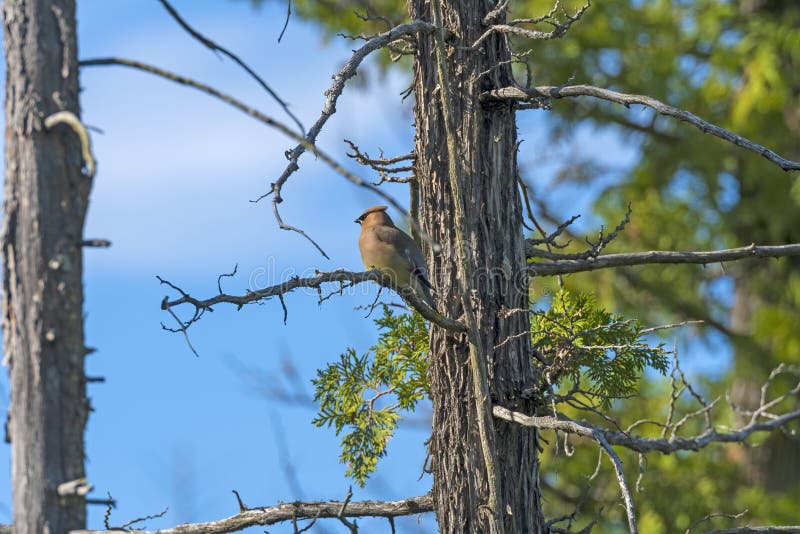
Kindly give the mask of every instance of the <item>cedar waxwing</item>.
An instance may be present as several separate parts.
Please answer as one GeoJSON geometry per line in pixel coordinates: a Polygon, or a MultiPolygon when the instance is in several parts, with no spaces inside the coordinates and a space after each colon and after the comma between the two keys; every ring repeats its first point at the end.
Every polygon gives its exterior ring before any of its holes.
{"type": "Polygon", "coordinates": [[[362,226],[359,241],[359,247],[363,263],[366,269],[378,269],[391,279],[397,287],[411,287],[422,301],[436,309],[430,291],[432,286],[428,278],[428,272],[423,254],[417,243],[407,234],[395,226],[391,218],[386,212],[387,206],[373,206],[363,213],[354,221],[362,226]]]}

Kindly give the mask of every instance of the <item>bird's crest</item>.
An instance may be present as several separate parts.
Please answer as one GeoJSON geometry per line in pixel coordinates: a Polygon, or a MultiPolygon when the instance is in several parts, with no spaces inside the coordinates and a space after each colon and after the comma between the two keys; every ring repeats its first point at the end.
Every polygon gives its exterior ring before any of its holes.
{"type": "Polygon", "coordinates": [[[384,205],[375,206],[371,207],[366,210],[360,215],[356,221],[359,223],[364,221],[368,215],[375,212],[386,211],[389,207],[384,205]]]}

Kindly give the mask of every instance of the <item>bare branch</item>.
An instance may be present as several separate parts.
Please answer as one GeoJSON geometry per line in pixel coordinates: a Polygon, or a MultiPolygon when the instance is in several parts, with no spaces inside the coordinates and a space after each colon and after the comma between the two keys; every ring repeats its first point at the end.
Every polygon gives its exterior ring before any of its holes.
{"type": "Polygon", "coordinates": [[[400,169],[388,167],[390,165],[406,161],[415,161],[416,155],[412,152],[408,154],[388,158],[384,157],[381,150],[381,157],[373,159],[365,152],[361,151],[358,146],[349,139],[344,140],[354,152],[346,155],[356,160],[360,164],[369,166],[377,170],[383,170],[389,172],[395,172],[413,170],[413,167],[408,168],[404,167],[400,169]]]}
{"type": "MultiPolygon", "coordinates": [[[[346,82],[351,78],[356,75],[358,67],[369,54],[394,42],[401,38],[413,35],[419,32],[431,32],[435,28],[431,23],[420,21],[415,21],[408,24],[400,25],[367,40],[365,44],[354,52],[352,56],[338,72],[333,77],[333,83],[326,93],[326,100],[320,116],[307,133],[304,139],[293,149],[286,154],[289,163],[284,171],[271,186],[271,190],[255,200],[257,202],[269,195],[273,195],[272,203],[274,214],[282,229],[290,229],[282,222],[277,205],[283,201],[281,194],[282,187],[293,173],[299,169],[298,161],[301,155],[308,149],[313,146],[323,126],[336,111],[336,104],[344,89],[346,82]]],[[[395,202],[393,206],[407,216],[406,211],[395,202]]],[[[361,185],[372,186],[362,181],[361,185]]],[[[416,221],[410,221],[412,225],[417,225],[416,221]]]]}
{"type": "MultiPolygon", "coordinates": [[[[558,226],[554,231],[549,234],[545,234],[544,231],[532,217],[532,213],[529,209],[529,216],[533,222],[534,221],[537,228],[542,235],[542,238],[534,238],[526,239],[526,255],[530,258],[540,251],[532,247],[536,245],[544,244],[558,248],[564,248],[566,245],[557,244],[556,240],[562,233],[580,217],[580,215],[576,215],[558,225],[558,226]]],[[[548,248],[548,252],[551,252],[548,248]]]]}
{"type": "Polygon", "coordinates": [[[635,516],[635,509],[631,492],[626,481],[621,460],[613,449],[601,434],[595,434],[593,437],[599,444],[611,461],[617,478],[618,483],[625,507],[628,521],[629,530],[631,534],[638,534],[638,528],[635,516]]]}
{"type": "Polygon", "coordinates": [[[539,249],[535,246],[543,243],[546,245],[554,245],[558,248],[563,248],[567,245],[556,245],[555,240],[565,229],[575,221],[578,217],[574,216],[569,220],[563,223],[549,236],[542,239],[534,238],[526,240],[526,256],[530,258],[544,258],[557,261],[570,260],[584,260],[592,258],[596,258],[605,247],[618,237],[619,233],[624,230],[625,226],[629,224],[632,211],[631,205],[629,204],[624,217],[611,233],[605,235],[605,229],[602,225],[598,233],[597,242],[593,242],[586,238],[585,241],[588,246],[586,250],[580,253],[556,253],[548,246],[546,250],[539,249]]]}
{"type": "Polygon", "coordinates": [[[218,275],[217,286],[220,294],[224,292],[223,291],[221,287],[221,281],[223,277],[232,278],[237,274],[238,268],[238,263],[234,266],[234,270],[230,273],[226,273],[218,275]]]}
{"type": "MultiPolygon", "coordinates": [[[[552,11],[546,15],[532,19],[517,19],[512,21],[507,24],[496,24],[490,27],[471,47],[474,51],[494,33],[509,33],[523,36],[523,37],[536,40],[549,40],[559,38],[566,34],[570,27],[581,18],[591,4],[589,0],[586,3],[573,14],[571,16],[566,10],[562,10],[564,17],[564,22],[559,21],[555,14],[559,7],[559,2],[557,1],[552,11]],[[522,24],[536,24],[538,23],[545,23],[550,24],[553,28],[551,31],[547,32],[522,28],[517,25],[522,24]]],[[[497,18],[502,11],[495,14],[493,18],[497,18]]],[[[487,19],[495,12],[493,11],[487,17],[487,19]]]]}
{"type": "Polygon", "coordinates": [[[702,320],[686,320],[680,322],[652,327],[641,330],[639,334],[649,334],[654,332],[663,330],[676,328],[692,324],[702,324],[705,322],[702,320]]]}
{"type": "MultiPolygon", "coordinates": [[[[288,27],[292,12],[291,5],[292,7],[292,0],[287,0],[287,12],[285,20],[284,25],[280,33],[277,41],[280,43],[288,27]]],[[[302,125],[300,130],[303,130],[302,125]]]]}
{"type": "Polygon", "coordinates": [[[732,519],[737,519],[743,516],[748,513],[747,508],[741,512],[734,514],[719,513],[719,512],[709,514],[691,524],[686,530],[684,534],[690,534],[693,529],[704,522],[708,521],[711,519],[720,517],[732,519]]]}
{"type": "Polygon", "coordinates": [[[484,25],[488,25],[492,24],[499,19],[505,15],[510,0],[499,0],[495,7],[484,17],[483,22],[484,25]]]}
{"type": "MultiPolygon", "coordinates": [[[[298,501],[269,507],[251,508],[221,520],[201,523],[189,523],[166,529],[155,531],[136,531],[141,534],[220,534],[238,531],[249,527],[261,525],[270,525],[282,522],[303,519],[353,517],[383,517],[388,518],[425,513],[433,511],[433,500],[430,494],[396,501],[362,501],[348,502],[345,509],[341,501],[318,501],[312,502],[298,501]]],[[[75,530],[70,534],[107,534],[107,531],[75,530]]]]}
{"type": "MultiPolygon", "coordinates": [[[[350,172],[314,144],[281,122],[208,85],[141,62],[119,58],[99,58],[79,62],[80,67],[108,65],[125,66],[153,74],[177,83],[197,89],[216,98],[241,111],[251,117],[277,130],[298,142],[303,151],[309,150],[336,172],[354,184],[371,190],[408,218],[406,210],[392,197],[379,188],[350,172]]],[[[281,229],[293,231],[300,234],[312,243],[324,257],[329,258],[322,248],[309,236],[303,230],[285,224],[279,214],[276,203],[273,202],[273,211],[281,229]]],[[[411,225],[418,228],[418,222],[408,219],[411,225]]],[[[431,240],[428,236],[420,230],[420,234],[424,239],[431,240]]],[[[434,250],[438,250],[439,244],[432,243],[434,250]]]]}
{"type": "Polygon", "coordinates": [[[632,499],[631,493],[626,483],[620,458],[611,446],[612,442],[608,437],[617,433],[607,431],[584,423],[579,423],[575,421],[548,416],[541,417],[529,416],[509,410],[504,407],[496,405],[493,408],[493,414],[497,418],[527,426],[542,429],[558,430],[590,438],[597,442],[612,462],[625,505],[630,532],[634,534],[638,532],[635,516],[635,510],[632,499]]]}
{"type": "Polygon", "coordinates": [[[112,244],[110,240],[106,239],[85,239],[80,242],[81,247],[87,247],[106,248],[110,247],[112,244]]]}
{"type": "Polygon", "coordinates": [[[496,405],[493,410],[496,417],[528,426],[544,429],[557,430],[595,439],[595,433],[599,433],[612,445],[619,445],[640,453],[659,452],[667,454],[682,450],[697,451],[713,443],[740,443],[756,432],[767,432],[772,431],[794,420],[800,419],[800,409],[782,415],[772,420],[749,424],[736,431],[721,433],[711,428],[696,436],[687,438],[678,436],[668,438],[645,438],[622,432],[602,429],[585,422],[575,421],[562,416],[529,416],[512,411],[496,405]]]}
{"type": "MultiPolygon", "coordinates": [[[[272,297],[278,297],[299,288],[310,288],[319,290],[322,284],[329,283],[348,283],[352,286],[363,282],[372,281],[395,290],[424,318],[441,327],[454,332],[466,332],[466,327],[460,322],[450,318],[444,317],[417,297],[413,290],[409,288],[395,288],[390,281],[379,271],[374,270],[359,273],[341,270],[327,272],[318,272],[315,276],[302,278],[295,277],[276,285],[253,291],[249,291],[244,295],[239,296],[220,293],[208,299],[197,299],[173,284],[160,278],[161,282],[170,286],[181,294],[181,298],[170,300],[165,297],[161,304],[162,309],[172,311],[173,308],[182,304],[189,304],[195,307],[195,318],[187,323],[179,322],[187,327],[198,318],[201,312],[207,310],[211,311],[214,305],[222,303],[235,304],[239,309],[245,305],[260,302],[272,297]]],[[[185,333],[185,327],[178,330],[185,333]]]]}
{"type": "MultiPolygon", "coordinates": [[[[748,424],[737,430],[725,433],[717,432],[708,416],[709,411],[716,401],[707,402],[692,391],[690,386],[677,368],[683,381],[701,405],[701,409],[685,416],[677,423],[671,423],[673,406],[680,392],[676,392],[673,372],[672,400],[670,404],[670,415],[659,440],[635,436],[628,431],[611,431],[580,421],[572,420],[560,414],[553,416],[530,416],[509,410],[501,406],[494,406],[493,413],[495,417],[539,429],[548,429],[590,438],[597,442],[612,461],[625,503],[631,532],[635,532],[636,525],[630,493],[627,487],[619,458],[610,445],[623,446],[641,454],[657,451],[667,454],[682,450],[696,451],[714,442],[744,442],[752,433],[775,430],[794,420],[800,419],[800,409],[780,415],[766,413],[767,409],[800,392],[800,381],[794,388],[770,401],[766,400],[766,390],[778,375],[785,373],[798,373],[799,369],[781,365],[772,372],[763,386],[760,407],[754,412],[748,424]],[[706,428],[702,433],[688,438],[677,436],[676,431],[687,418],[701,414],[706,415],[706,428]],[[668,426],[674,429],[668,440],[664,438],[668,426]],[[769,420],[760,422],[759,416],[769,420]]],[[[713,532],[800,532],[797,527],[779,527],[775,530],[768,530],[775,527],[739,527],[739,528],[713,532]]],[[[699,524],[702,520],[692,525],[690,529],[699,524]]],[[[722,514],[712,514],[704,519],[722,514]]]]}
{"type": "MultiPolygon", "coordinates": [[[[181,27],[194,38],[206,47],[215,52],[219,52],[231,59],[244,70],[282,107],[285,112],[294,122],[297,126],[300,132],[304,133],[305,129],[299,119],[290,111],[287,103],[279,97],[275,91],[252,69],[236,55],[198,32],[186,22],[167,0],[159,0],[162,5],[181,27]]],[[[281,34],[281,38],[288,24],[289,17],[291,13],[291,1],[289,0],[288,12],[285,25],[281,34]]],[[[280,43],[280,36],[278,40],[280,43]]]]}
{"type": "Polygon", "coordinates": [[[240,512],[243,512],[249,509],[245,503],[243,501],[238,491],[236,490],[231,490],[234,495],[236,498],[238,507],[239,507],[240,512]]]}
{"type": "MultiPolygon", "coordinates": [[[[199,358],[199,354],[191,342],[188,333],[188,328],[192,322],[186,323],[183,322],[172,309],[168,308],[164,308],[162,303],[162,308],[169,312],[179,325],[178,331],[182,332],[182,333],[187,344],[195,356],[199,358]]],[[[175,329],[171,329],[167,327],[162,323],[161,325],[163,329],[173,332],[177,332],[175,329]]]]}
{"type": "Polygon", "coordinates": [[[404,172],[413,172],[414,168],[413,165],[391,166],[395,164],[406,161],[413,161],[416,156],[412,153],[391,158],[384,158],[382,150],[380,151],[381,157],[373,160],[366,152],[362,152],[359,147],[346,138],[345,141],[350,147],[353,152],[346,155],[360,164],[368,167],[379,173],[380,181],[372,183],[373,185],[378,186],[385,182],[398,183],[409,183],[415,179],[414,174],[407,176],[397,177],[389,175],[404,172]]]}
{"type": "Polygon", "coordinates": [[[342,504],[340,511],[337,517],[341,523],[347,527],[350,530],[351,534],[358,534],[358,529],[356,522],[351,522],[346,519],[346,509],[348,506],[352,497],[352,488],[348,488],[348,490],[345,499],[342,504]]]}
{"type": "Polygon", "coordinates": [[[165,508],[162,512],[141,517],[130,520],[124,523],[118,527],[112,527],[115,531],[116,529],[125,530],[139,530],[137,529],[132,529],[128,528],[138,523],[142,523],[146,521],[158,518],[165,516],[168,511],[168,508],[165,508]]]}
{"type": "MultiPolygon", "coordinates": [[[[760,246],[753,244],[746,247],[701,252],[693,251],[654,251],[600,255],[595,258],[577,259],[566,259],[550,262],[537,262],[529,263],[529,274],[533,276],[548,276],[591,271],[600,269],[655,264],[707,264],[740,260],[750,258],[774,258],[800,256],[800,244],[795,244],[772,246],[760,246]]],[[[530,257],[530,248],[527,252],[530,257]]]]}
{"type": "Polygon", "coordinates": [[[628,94],[587,85],[577,85],[573,86],[542,86],[534,88],[506,87],[486,92],[481,95],[481,99],[485,101],[499,100],[536,101],[543,98],[558,99],[568,97],[588,96],[621,104],[627,107],[631,105],[640,105],[651,108],[663,115],[670,116],[691,124],[704,133],[713,135],[745,149],[760,155],[779,166],[784,171],[800,170],[800,162],[786,159],[769,149],[725,129],[710,123],[691,113],[682,109],[671,106],[648,96],[628,94]]]}

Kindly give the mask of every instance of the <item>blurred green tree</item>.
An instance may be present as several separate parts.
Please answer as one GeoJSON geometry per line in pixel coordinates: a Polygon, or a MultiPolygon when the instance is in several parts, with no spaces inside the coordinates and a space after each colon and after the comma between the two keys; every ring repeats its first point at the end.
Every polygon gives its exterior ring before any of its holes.
{"type": "MultiPolygon", "coordinates": [[[[518,78],[534,85],[588,84],[652,96],[759,142],[794,160],[800,157],[800,3],[789,0],[608,0],[591,5],[591,14],[570,29],[569,38],[550,41],[516,64],[518,78]]],[[[629,202],[635,211],[630,223],[613,245],[615,251],[660,249],[697,250],[800,241],[800,186],[794,178],[761,158],[649,111],[631,110],[617,105],[577,99],[555,104],[549,120],[550,139],[569,145],[575,131],[584,125],[617,133],[638,153],[635,163],[619,172],[604,172],[598,162],[578,157],[563,162],[556,183],[563,188],[586,187],[595,194],[594,211],[598,219],[616,224],[629,202]]],[[[735,403],[747,407],[758,403],[761,384],[778,362],[800,363],[800,274],[796,258],[705,267],[639,267],[573,275],[559,282],[573,291],[594,293],[602,305],[652,324],[703,319],[690,346],[708,353],[731,351],[733,363],[718,355],[719,372],[705,378],[700,389],[710,398],[730,390],[735,403]]],[[[800,445],[786,433],[775,433],[754,448],[737,445],[717,447],[704,454],[651,456],[643,467],[643,491],[638,498],[643,532],[671,532],[687,529],[693,521],[711,512],[731,513],[749,509],[746,520],[765,524],[796,521],[794,504],[800,496],[800,445]]],[[[545,505],[551,515],[566,513],[590,491],[592,504],[581,508],[588,518],[604,503],[617,502],[614,473],[602,471],[589,486],[584,476],[594,470],[594,454],[580,451],[568,461],[543,461],[543,483],[552,491],[545,505]]],[[[292,4],[299,15],[319,22],[328,32],[375,33],[408,17],[403,1],[333,0],[315,3],[302,0],[292,4]]],[[[669,387],[654,376],[643,386],[641,403],[612,404],[611,414],[623,423],[652,417],[664,410],[669,387]]],[[[541,201],[547,193],[535,168],[522,178],[529,183],[536,216],[555,224],[572,214],[541,201]]],[[[510,4],[511,17],[549,11],[550,0],[527,0],[510,4]]],[[[616,507],[607,507],[601,525],[610,532],[620,528],[625,515],[616,507]]],[[[537,290],[547,295],[557,282],[539,280],[537,290]]],[[[561,1],[567,11],[581,7],[582,0],[561,1]]],[[[580,250],[581,232],[575,234],[574,250],[580,250]]]]}

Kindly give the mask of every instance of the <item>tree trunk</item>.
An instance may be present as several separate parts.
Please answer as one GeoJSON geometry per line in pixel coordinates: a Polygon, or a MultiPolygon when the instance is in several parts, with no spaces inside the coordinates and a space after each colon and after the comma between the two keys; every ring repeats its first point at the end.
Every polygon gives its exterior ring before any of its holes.
{"type": "Polygon", "coordinates": [[[4,42],[6,57],[6,176],[3,232],[3,347],[10,374],[11,400],[7,430],[12,446],[13,525],[16,533],[61,533],[85,527],[85,507],[82,497],[60,498],[57,494],[58,484],[84,477],[84,430],[88,407],[85,399],[82,267],[81,240],[90,182],[82,172],[80,145],[74,132],[63,124],[46,131],[42,121],[56,111],[67,110],[79,115],[74,0],[16,0],[3,2],[4,42]]]}
{"type": "MultiPolygon", "coordinates": [[[[451,35],[447,45],[449,78],[452,86],[452,111],[464,172],[459,179],[467,224],[467,255],[474,272],[470,284],[472,302],[479,325],[490,383],[492,403],[531,413],[533,408],[521,393],[534,384],[528,312],[518,312],[529,307],[520,200],[517,187],[515,112],[511,104],[481,105],[478,96],[484,91],[512,84],[509,65],[510,53],[504,39],[496,36],[487,40],[479,51],[466,50],[486,29],[482,21],[495,3],[483,0],[443,0],[443,20],[451,35]]],[[[433,433],[430,446],[434,479],[433,494],[441,533],[490,532],[486,508],[489,492],[486,469],[480,442],[466,335],[455,336],[433,326],[431,336],[430,388],[433,405],[433,433]]],[[[432,36],[419,36],[415,64],[416,175],[420,186],[421,223],[425,231],[443,248],[436,254],[424,243],[441,313],[458,318],[463,312],[457,281],[458,267],[452,197],[449,183],[447,147],[432,36]]],[[[536,436],[533,430],[497,421],[494,426],[501,490],[499,511],[507,533],[536,533],[544,530],[541,512],[536,436]]],[[[409,0],[410,18],[432,21],[429,1],[409,0]]]]}

